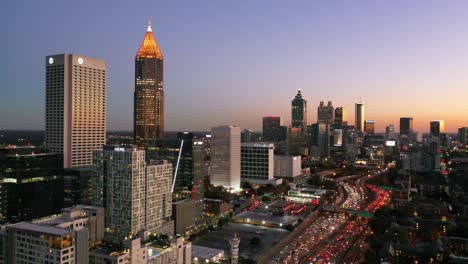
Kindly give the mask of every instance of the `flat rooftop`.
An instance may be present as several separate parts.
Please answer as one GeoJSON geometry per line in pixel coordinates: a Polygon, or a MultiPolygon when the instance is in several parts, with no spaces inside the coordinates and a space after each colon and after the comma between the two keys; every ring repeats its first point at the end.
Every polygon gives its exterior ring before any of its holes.
{"type": "Polygon", "coordinates": [[[202,259],[210,259],[214,257],[219,257],[219,255],[224,253],[224,250],[213,248],[212,248],[201,246],[192,245],[192,257],[196,257],[202,259]]]}
{"type": "Polygon", "coordinates": [[[58,227],[45,225],[36,224],[25,222],[20,222],[20,223],[9,225],[7,227],[24,230],[32,231],[46,234],[60,236],[69,235],[73,232],[70,230],[58,227]]]}

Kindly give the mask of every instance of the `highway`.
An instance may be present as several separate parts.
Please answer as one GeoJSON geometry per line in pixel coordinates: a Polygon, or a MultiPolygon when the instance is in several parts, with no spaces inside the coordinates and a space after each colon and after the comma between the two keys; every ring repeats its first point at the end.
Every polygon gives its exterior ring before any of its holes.
{"type": "MultiPolygon", "coordinates": [[[[368,226],[370,219],[352,215],[364,212],[371,213],[384,206],[388,203],[390,194],[373,185],[366,184],[366,182],[372,175],[355,175],[342,177],[335,180],[338,186],[338,193],[334,202],[319,213],[317,219],[309,224],[309,225],[302,234],[298,236],[280,250],[269,263],[357,263],[362,255],[362,248],[365,238],[370,232],[368,226]]],[[[379,171],[376,175],[383,173],[379,171]]]]}

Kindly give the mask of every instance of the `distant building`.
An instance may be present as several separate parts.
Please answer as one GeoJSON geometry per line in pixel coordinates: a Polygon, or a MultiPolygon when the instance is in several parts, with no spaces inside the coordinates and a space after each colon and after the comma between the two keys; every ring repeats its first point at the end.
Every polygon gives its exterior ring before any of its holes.
{"type": "Polygon", "coordinates": [[[331,101],[328,101],[328,103],[326,106],[323,101],[321,101],[317,109],[317,122],[321,122],[332,125],[332,123],[333,125],[335,120],[334,113],[335,115],[334,108],[331,101]]]}
{"type": "Polygon", "coordinates": [[[204,198],[204,214],[210,217],[224,215],[231,213],[233,210],[233,204],[229,203],[226,202],[220,199],[214,199],[204,198]]]}
{"type": "Polygon", "coordinates": [[[270,184],[277,185],[281,183],[282,181],[274,178],[274,143],[243,143],[241,146],[241,180],[244,181],[257,184],[270,184]]]}
{"type": "Polygon", "coordinates": [[[241,134],[241,143],[247,143],[252,142],[252,138],[254,133],[252,130],[248,129],[244,129],[242,133],[241,134]]]}
{"type": "Polygon", "coordinates": [[[393,125],[390,125],[386,126],[385,134],[385,138],[388,140],[389,139],[394,139],[395,131],[395,126],[393,125]]]}
{"type": "Polygon", "coordinates": [[[364,128],[365,112],[365,106],[364,102],[356,102],[355,105],[355,130],[357,131],[364,132],[364,128]]]}
{"type": "Polygon", "coordinates": [[[152,32],[151,24],[149,24],[146,33],[135,57],[135,79],[134,102],[134,143],[140,147],[144,147],[147,142],[164,137],[164,93],[163,70],[164,63],[162,54],[152,32]]]}
{"type": "Polygon", "coordinates": [[[337,147],[341,147],[343,144],[343,129],[334,129],[332,134],[333,138],[333,146],[337,147]]]}
{"type": "Polygon", "coordinates": [[[293,156],[275,155],[274,160],[274,177],[289,178],[293,178],[301,175],[301,156],[293,156]]]}
{"type": "Polygon", "coordinates": [[[364,127],[364,132],[368,135],[374,135],[375,133],[375,121],[371,120],[365,120],[364,127]]]}
{"type": "Polygon", "coordinates": [[[303,153],[304,153],[305,143],[305,138],[303,134],[303,130],[302,128],[294,127],[287,127],[286,138],[286,154],[291,155],[297,155],[303,153]]]}
{"type": "Polygon", "coordinates": [[[348,124],[348,113],[345,107],[338,107],[336,108],[335,109],[335,114],[334,125],[341,126],[347,126],[348,124]]]}
{"type": "Polygon", "coordinates": [[[196,264],[215,263],[222,263],[225,257],[225,253],[224,250],[214,248],[210,248],[201,246],[192,245],[192,263],[196,264]]]}
{"type": "Polygon", "coordinates": [[[49,153],[43,149],[28,147],[19,147],[17,148],[0,148],[0,224],[13,223],[24,221],[29,221],[36,218],[58,213],[63,206],[64,194],[64,181],[62,173],[63,163],[63,154],[49,153]]]}
{"type": "Polygon", "coordinates": [[[235,126],[219,126],[211,129],[213,150],[211,157],[211,174],[210,178],[211,184],[218,186],[222,186],[225,188],[232,190],[240,190],[240,183],[241,177],[240,173],[241,167],[241,151],[240,128],[235,126]]]}
{"type": "Polygon", "coordinates": [[[430,135],[431,137],[440,138],[441,134],[444,133],[444,120],[431,120],[430,123],[430,135]]]}
{"type": "Polygon", "coordinates": [[[46,56],[46,93],[45,147],[53,152],[63,154],[63,168],[88,166],[92,165],[92,150],[102,148],[106,140],[106,62],[101,60],[91,58],[78,55],[66,54],[46,56]]]}
{"type": "Polygon", "coordinates": [[[326,157],[330,156],[330,124],[323,122],[318,122],[319,134],[318,140],[318,144],[320,155],[320,157],[326,157]]]}
{"type": "Polygon", "coordinates": [[[281,128],[282,124],[281,121],[281,117],[269,116],[265,117],[263,117],[263,134],[262,141],[271,142],[275,142],[279,141],[284,140],[281,135],[281,128]]]}
{"type": "Polygon", "coordinates": [[[106,237],[113,241],[120,241],[131,236],[142,235],[146,237],[147,233],[165,233],[172,234],[173,230],[170,219],[172,214],[171,196],[172,176],[172,165],[166,161],[162,161],[159,165],[155,163],[145,164],[145,151],[130,147],[115,146],[105,146],[103,150],[94,150],[93,181],[93,205],[100,207],[104,207],[106,211],[106,237]]]}
{"type": "Polygon", "coordinates": [[[292,127],[297,128],[301,128],[305,133],[305,129],[307,125],[307,101],[302,97],[301,90],[298,90],[298,92],[294,99],[292,101],[292,127]]]}
{"type": "Polygon", "coordinates": [[[458,129],[459,142],[464,146],[467,146],[468,144],[468,127],[463,127],[458,129]]]}
{"type": "Polygon", "coordinates": [[[405,136],[410,136],[413,132],[413,118],[411,117],[401,117],[400,120],[400,136],[407,135],[405,136]]]}

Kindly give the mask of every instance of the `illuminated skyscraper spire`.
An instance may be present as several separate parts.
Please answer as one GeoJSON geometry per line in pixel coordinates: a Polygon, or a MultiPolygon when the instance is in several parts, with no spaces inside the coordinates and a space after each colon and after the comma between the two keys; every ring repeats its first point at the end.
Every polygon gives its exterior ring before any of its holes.
{"type": "Polygon", "coordinates": [[[134,104],[134,143],[140,147],[144,147],[146,142],[162,138],[164,135],[164,100],[163,77],[163,56],[154,37],[151,25],[151,21],[149,21],[146,33],[136,55],[135,62],[135,81],[134,104]]]}

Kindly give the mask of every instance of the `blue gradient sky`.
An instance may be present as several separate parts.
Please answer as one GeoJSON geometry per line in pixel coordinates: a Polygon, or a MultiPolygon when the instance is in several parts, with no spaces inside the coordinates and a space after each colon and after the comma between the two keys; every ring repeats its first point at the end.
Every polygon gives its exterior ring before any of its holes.
{"type": "Polygon", "coordinates": [[[206,130],[211,126],[228,123],[260,131],[262,115],[282,115],[285,124],[290,123],[290,101],[301,87],[309,105],[308,121],[316,121],[316,108],[321,100],[332,100],[335,106],[347,106],[351,122],[354,120],[354,103],[360,96],[366,103],[366,119],[376,120],[377,130],[382,131],[387,124],[398,124],[399,116],[414,116],[416,130],[427,131],[430,119],[444,119],[447,132],[468,124],[468,1],[217,1],[86,1],[35,1],[7,0],[0,11],[0,48],[2,60],[0,64],[0,129],[43,129],[45,100],[44,57],[49,54],[74,53],[103,59],[108,62],[108,130],[132,130],[134,57],[144,35],[148,18],[153,20],[153,31],[165,58],[166,120],[167,130],[206,130]]]}

